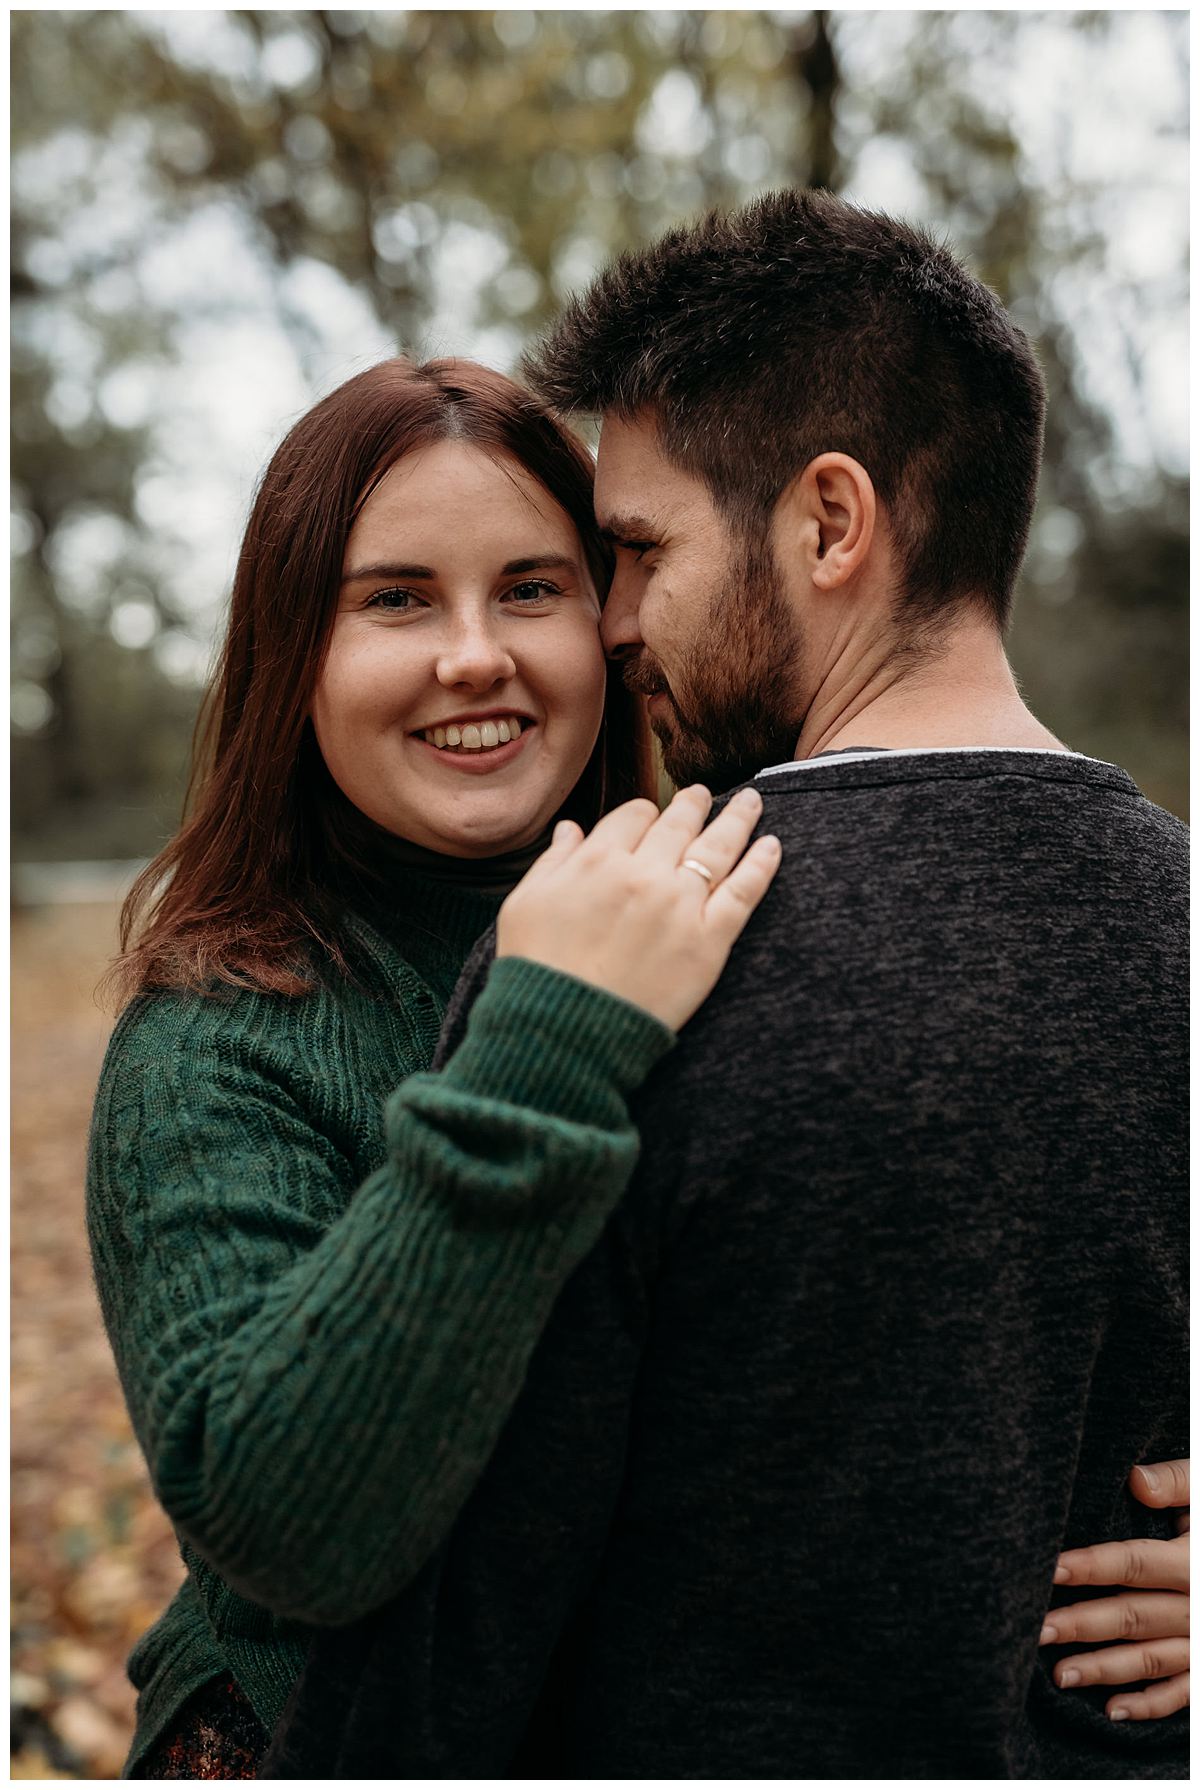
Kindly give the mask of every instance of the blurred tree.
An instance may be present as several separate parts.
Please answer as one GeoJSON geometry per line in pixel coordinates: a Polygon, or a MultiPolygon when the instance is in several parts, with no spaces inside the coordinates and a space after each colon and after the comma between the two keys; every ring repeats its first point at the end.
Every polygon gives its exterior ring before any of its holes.
{"type": "MultiPolygon", "coordinates": [[[[509,359],[604,259],[710,204],[733,204],[775,184],[813,183],[870,197],[870,161],[887,149],[909,183],[901,209],[943,228],[1038,342],[1051,396],[1043,489],[1012,646],[1017,668],[1039,713],[1075,746],[1124,761],[1153,796],[1184,809],[1186,494],[1177,470],[1124,466],[1111,406],[1091,389],[1078,316],[1063,297],[1081,284],[1163,316],[1181,302],[1184,257],[1169,275],[1133,283],[1106,262],[1113,184],[1039,165],[1009,102],[1042,15],[695,12],[382,12],[277,10],[215,13],[19,12],[12,16],[13,136],[14,726],[15,822],[25,854],[121,855],[153,850],[175,818],[200,654],[185,644],[211,635],[211,611],[185,600],[148,496],[169,427],[155,388],[180,355],[183,320],[237,321],[239,292],[218,276],[165,296],[147,277],[147,262],[217,207],[257,253],[276,320],[314,392],[326,377],[328,348],[294,275],[315,268],[364,301],[384,333],[413,352],[442,351],[449,304],[456,334],[502,344],[509,359]]],[[[1083,43],[1106,43],[1123,15],[1055,15],[1083,43]]],[[[1164,14],[1172,56],[1185,57],[1185,27],[1164,14]]],[[[1158,130],[1160,144],[1187,128],[1183,104],[1158,130]]],[[[1134,353],[1126,384],[1136,397],[1143,374],[1134,353]]],[[[1135,195],[1142,172],[1131,155],[1125,180],[1135,195]]]]}

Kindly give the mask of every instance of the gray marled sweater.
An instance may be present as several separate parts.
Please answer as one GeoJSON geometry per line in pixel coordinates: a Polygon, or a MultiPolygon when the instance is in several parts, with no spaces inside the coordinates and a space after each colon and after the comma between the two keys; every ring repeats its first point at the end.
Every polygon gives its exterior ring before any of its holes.
{"type": "Polygon", "coordinates": [[[1186,1776],[1185,1719],[1110,1725],[1101,1690],[1058,1691],[1037,1638],[1061,1548],[1169,1529],[1125,1490],[1132,1463],[1186,1453],[1186,832],[1115,767],[1073,755],[965,751],[812,761],[763,773],[764,826],[782,837],[785,865],[714,994],[637,1098],[642,1164],[605,1234],[560,1295],[511,1420],[452,1537],[408,1591],[356,1627],[318,1640],[265,1775],[670,1777],[1186,1776]]]}

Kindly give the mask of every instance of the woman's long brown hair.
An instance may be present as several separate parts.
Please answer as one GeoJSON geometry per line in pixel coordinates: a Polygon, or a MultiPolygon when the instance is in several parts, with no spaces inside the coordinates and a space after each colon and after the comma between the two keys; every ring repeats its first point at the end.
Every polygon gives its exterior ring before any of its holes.
{"type": "MultiPolygon", "coordinates": [[[[593,465],[585,447],[533,397],[506,377],[469,362],[450,359],[420,365],[394,358],[349,380],[308,412],[285,437],[261,481],[238,559],[220,668],[201,708],[181,829],[137,878],[121,910],[120,953],[104,982],[121,1003],[143,990],[168,987],[205,991],[223,983],[292,995],[309,990],[319,961],[348,974],[338,931],[345,890],[372,883],[369,829],[329,777],[307,717],[336,610],[345,546],[358,510],[389,468],[407,454],[443,439],[460,440],[517,460],[567,513],[578,532],[599,593],[606,593],[612,566],[596,530],[592,507],[593,465]]],[[[610,665],[602,734],[566,811],[588,826],[612,805],[653,789],[649,735],[640,705],[610,665]]]]}

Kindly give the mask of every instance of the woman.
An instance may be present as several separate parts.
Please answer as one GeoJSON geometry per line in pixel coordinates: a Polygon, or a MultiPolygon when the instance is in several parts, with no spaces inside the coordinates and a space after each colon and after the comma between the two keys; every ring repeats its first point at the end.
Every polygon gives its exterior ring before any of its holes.
{"type": "Polygon", "coordinates": [[[91,1140],[88,1217],[100,1297],[135,1427],[189,1567],[185,1587],[130,1659],[140,1710],[128,1770],[145,1775],[246,1775],[296,1676],[313,1623],[345,1623],[401,1589],[444,1535],[484,1465],[559,1286],[601,1230],[631,1171],[638,1145],[625,1102],[705,995],[779,860],[769,839],[742,854],[762,804],[749,792],[703,832],[708,792],[685,791],[661,817],[644,797],[648,762],[631,699],[607,673],[596,630],[606,566],[591,516],[591,463],[583,448],[512,382],[468,364],[388,362],[348,382],[295,426],[267,469],[241,548],[225,650],[186,826],[134,886],[124,913],[118,984],[127,998],[100,1079],[91,1140]],[[570,927],[514,911],[490,982],[450,1071],[427,1077],[442,1013],[472,943],[494,920],[504,895],[543,852],[570,927]],[[581,828],[618,804],[583,845],[581,828]]]}
{"type": "Polygon", "coordinates": [[[141,1776],[249,1776],[303,1660],[313,1624],[344,1623],[384,1602],[412,1578],[453,1522],[487,1460],[558,1289],[602,1227],[629,1176],[638,1144],[624,1103],[707,992],[778,860],[767,840],[738,861],[759,809],[750,791],[701,834],[707,796],[684,791],[660,821],[644,800],[648,768],[639,716],[602,659],[595,626],[607,568],[591,519],[589,459],[576,441],[508,380],[460,363],[388,363],[354,379],[300,420],[267,470],[239,557],[228,638],[186,826],[134,888],[124,915],[119,984],[131,999],[114,1034],[98,1092],[89,1177],[89,1221],[102,1304],[137,1431],[189,1566],[185,1587],[130,1660],[141,1697],[130,1771],[141,1776]],[[521,899],[501,916],[498,963],[444,1074],[427,1076],[442,1013],[470,946],[537,858],[521,899]],[[536,898],[553,877],[553,910],[536,898]]]}

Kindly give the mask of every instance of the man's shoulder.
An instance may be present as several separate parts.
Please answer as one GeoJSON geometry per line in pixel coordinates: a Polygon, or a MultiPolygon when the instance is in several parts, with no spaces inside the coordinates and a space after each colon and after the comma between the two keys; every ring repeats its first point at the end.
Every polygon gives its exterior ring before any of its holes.
{"type": "Polygon", "coordinates": [[[863,862],[882,861],[897,851],[910,860],[926,858],[931,870],[960,837],[965,854],[975,859],[989,842],[998,857],[1031,848],[1035,857],[1051,838],[1104,841],[1110,854],[1128,853],[1131,873],[1147,858],[1177,872],[1186,869],[1190,833],[1181,820],[1149,801],[1124,768],[1080,753],[1012,748],[947,748],[839,754],[769,767],[753,780],[764,801],[762,827],[778,833],[784,845],[784,875],[801,863],[807,876],[844,882],[860,875],[863,862]]]}
{"type": "Polygon", "coordinates": [[[483,989],[496,954],[496,927],[494,923],[475,944],[460,974],[446,1011],[432,1068],[440,1071],[464,1037],[471,1009],[483,989]]]}
{"type": "Polygon", "coordinates": [[[760,828],[780,836],[784,857],[774,883],[740,939],[718,988],[685,1036],[724,1050],[726,1026],[740,1024],[763,1035],[781,1024],[798,1037],[810,1027],[822,1035],[846,1012],[914,1027],[930,989],[961,994],[964,1016],[972,989],[992,986],[1009,964],[1067,966],[1078,976],[1129,952],[1175,963],[1186,931],[1188,830],[1180,821],[1148,801],[1124,769],[1079,755],[1005,750],[862,755],[774,767],[754,780],[765,802],[760,828]]]}

